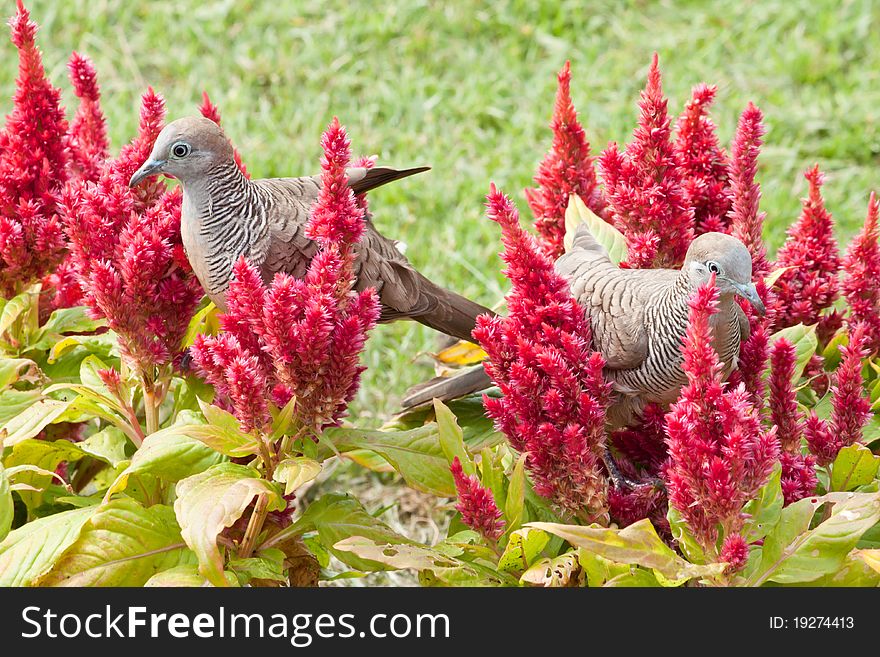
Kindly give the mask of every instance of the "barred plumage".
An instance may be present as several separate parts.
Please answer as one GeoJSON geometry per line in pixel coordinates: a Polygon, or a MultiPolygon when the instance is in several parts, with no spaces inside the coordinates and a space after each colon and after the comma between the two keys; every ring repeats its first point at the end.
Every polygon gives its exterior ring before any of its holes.
{"type": "MultiPolygon", "coordinates": [[[[234,262],[243,255],[259,268],[267,283],[278,271],[302,278],[318,246],[304,232],[320,190],[320,176],[249,180],[235,163],[233,148],[217,124],[202,117],[189,117],[172,122],[161,131],[149,159],[132,178],[131,185],[150,175],[164,172],[179,179],[184,189],[181,232],[184,247],[193,270],[209,297],[223,309],[234,262]]],[[[397,248],[396,243],[380,234],[366,215],[366,231],[356,249],[357,289],[375,288],[381,303],[381,321],[411,319],[458,338],[470,339],[477,315],[492,311],[457,294],[441,288],[420,274],[397,248]]],[[[349,185],[357,195],[426,169],[398,170],[377,167],[349,169],[349,185]]]]}

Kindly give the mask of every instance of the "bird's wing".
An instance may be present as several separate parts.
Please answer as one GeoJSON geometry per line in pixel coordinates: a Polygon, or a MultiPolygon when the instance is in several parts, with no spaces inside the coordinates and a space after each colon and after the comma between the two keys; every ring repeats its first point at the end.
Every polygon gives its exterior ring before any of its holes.
{"type": "Polygon", "coordinates": [[[620,269],[611,262],[605,249],[594,240],[588,231],[578,230],[571,251],[557,260],[555,269],[569,281],[573,296],[584,309],[591,325],[594,346],[606,359],[606,368],[612,370],[632,369],[642,364],[648,353],[651,329],[648,325],[647,308],[662,290],[674,281],[679,273],[672,270],[638,270],[620,269]]]}
{"type": "Polygon", "coordinates": [[[750,336],[750,323],[745,313],[738,303],[734,303],[735,311],[737,317],[741,341],[747,340],[750,336]]]}

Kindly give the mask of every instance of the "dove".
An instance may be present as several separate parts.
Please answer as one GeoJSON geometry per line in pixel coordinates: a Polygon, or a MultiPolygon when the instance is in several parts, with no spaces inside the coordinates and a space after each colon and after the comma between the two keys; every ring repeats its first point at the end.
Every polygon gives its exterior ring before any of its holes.
{"type": "MultiPolygon", "coordinates": [[[[184,249],[194,272],[209,298],[223,311],[234,264],[242,255],[258,268],[267,284],[280,271],[302,279],[319,246],[304,234],[321,186],[320,176],[249,180],[235,163],[233,146],[218,124],[201,116],[180,118],[163,127],[147,159],[133,175],[128,183],[132,188],[150,176],[163,174],[177,179],[183,190],[181,233],[184,249]]],[[[412,266],[394,241],[380,234],[366,213],[366,230],[356,249],[356,290],[375,288],[381,304],[380,322],[409,318],[456,338],[470,340],[477,316],[492,311],[430,281],[412,266]]],[[[348,169],[348,184],[357,196],[388,183],[428,170],[428,166],[401,170],[383,167],[348,169]]]]}
{"type": "MultiPolygon", "coordinates": [[[[675,401],[687,379],[682,367],[682,343],[688,324],[689,299],[695,290],[708,282],[714,273],[719,292],[718,312],[709,319],[713,334],[713,346],[719,355],[725,377],[736,368],[741,344],[749,335],[749,321],[735,297],[747,299],[761,315],[766,311],[752,280],[752,259],[745,245],[734,237],[722,233],[706,232],[692,241],[681,269],[622,269],[611,260],[606,249],[596,241],[586,225],[580,225],[575,233],[571,250],[557,259],[554,269],[568,281],[572,295],[584,310],[591,327],[593,346],[605,359],[604,376],[612,383],[614,394],[607,416],[611,428],[631,425],[647,403],[669,404],[675,401]]],[[[485,372],[475,368],[460,375],[431,381],[413,389],[403,402],[404,407],[417,405],[433,398],[452,399],[491,385],[485,372]]]]}

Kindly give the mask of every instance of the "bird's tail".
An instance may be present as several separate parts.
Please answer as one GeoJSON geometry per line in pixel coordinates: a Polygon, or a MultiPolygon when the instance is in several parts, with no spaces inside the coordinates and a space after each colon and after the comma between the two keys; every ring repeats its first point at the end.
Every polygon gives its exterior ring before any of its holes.
{"type": "Polygon", "coordinates": [[[419,273],[419,293],[428,296],[433,302],[429,304],[432,309],[425,314],[412,316],[413,319],[433,329],[462,340],[473,342],[472,332],[475,326],[477,317],[483,314],[496,315],[493,311],[456,293],[441,287],[432,282],[419,273]]]}
{"type": "Polygon", "coordinates": [[[402,408],[411,408],[438,399],[444,403],[492,387],[492,382],[481,363],[448,377],[437,377],[414,386],[408,390],[401,402],[402,408]]]}

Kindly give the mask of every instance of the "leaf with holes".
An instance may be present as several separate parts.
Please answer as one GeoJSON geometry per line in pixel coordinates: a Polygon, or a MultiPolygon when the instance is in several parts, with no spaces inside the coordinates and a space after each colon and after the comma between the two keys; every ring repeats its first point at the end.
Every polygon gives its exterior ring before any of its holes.
{"type": "Polygon", "coordinates": [[[506,546],[497,566],[500,571],[514,573],[527,571],[546,546],[550,538],[545,532],[530,528],[522,528],[511,533],[506,546]]]}

